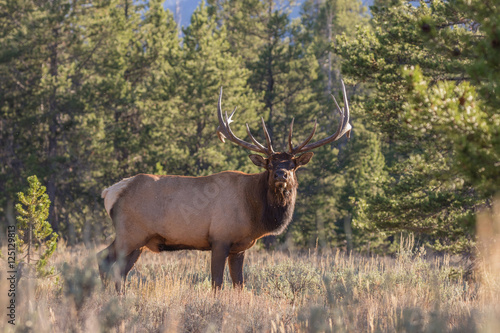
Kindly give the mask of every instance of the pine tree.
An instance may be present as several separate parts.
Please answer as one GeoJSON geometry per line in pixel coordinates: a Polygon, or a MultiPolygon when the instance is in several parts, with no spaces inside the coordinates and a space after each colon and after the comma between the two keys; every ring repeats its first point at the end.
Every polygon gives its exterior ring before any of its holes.
{"type": "Polygon", "coordinates": [[[233,168],[248,170],[255,170],[247,161],[248,152],[238,147],[220,143],[215,133],[218,122],[215,112],[219,94],[219,89],[223,85],[223,109],[238,107],[234,117],[236,133],[244,137],[246,133],[242,124],[248,122],[251,127],[255,127],[257,118],[254,112],[259,106],[257,99],[250,89],[245,86],[250,73],[244,66],[242,58],[232,54],[227,39],[227,34],[225,26],[219,26],[214,18],[208,15],[207,6],[202,2],[192,15],[190,24],[184,31],[184,35],[181,60],[174,73],[178,79],[176,93],[178,103],[175,107],[180,111],[172,118],[173,132],[171,137],[175,139],[176,151],[172,158],[177,164],[177,172],[190,175],[202,175],[233,168]]]}
{"type": "Polygon", "coordinates": [[[224,25],[226,28],[228,41],[231,53],[240,56],[244,60],[246,67],[257,60],[258,52],[264,43],[266,15],[266,2],[259,0],[208,0],[208,14],[216,19],[219,26],[224,25]]]}
{"type": "Polygon", "coordinates": [[[314,51],[324,75],[323,78],[325,81],[322,85],[325,89],[326,96],[330,94],[334,88],[341,88],[339,83],[340,65],[339,58],[333,51],[332,45],[337,35],[344,33],[349,37],[354,36],[357,27],[362,26],[367,24],[368,18],[366,8],[362,5],[361,1],[341,0],[331,0],[319,1],[309,0],[304,2],[301,12],[301,20],[307,34],[308,35],[303,37],[308,39],[310,43],[314,43],[314,51]]]}
{"type": "Polygon", "coordinates": [[[405,119],[414,130],[422,132],[423,126],[442,140],[447,141],[454,153],[454,172],[464,176],[484,198],[489,198],[500,189],[500,174],[497,165],[500,158],[500,119],[497,111],[500,104],[498,97],[499,67],[499,32],[495,29],[500,9],[488,2],[467,2],[459,1],[453,4],[435,3],[436,11],[455,11],[461,14],[457,21],[447,21],[447,26],[443,27],[443,23],[433,17],[426,17],[420,22],[421,26],[428,26],[430,31],[423,29],[421,33],[426,40],[428,47],[438,52],[452,53],[454,57],[467,59],[465,70],[471,80],[440,81],[433,85],[432,79],[424,75],[419,67],[407,68],[403,74],[408,83],[409,100],[405,107],[405,119]],[[459,34],[459,44],[448,36],[459,34]]]}
{"type": "Polygon", "coordinates": [[[472,182],[455,168],[456,156],[451,141],[442,137],[434,123],[442,123],[435,115],[430,117],[422,113],[422,126],[413,125],[412,115],[405,118],[405,109],[411,109],[410,104],[417,105],[420,111],[431,104],[422,104],[426,99],[421,88],[419,96],[410,97],[409,105],[407,93],[415,89],[404,78],[413,75],[416,79],[413,84],[421,84],[417,77],[421,74],[433,81],[444,81],[453,82],[467,79],[467,67],[473,57],[473,48],[467,48],[464,43],[474,35],[473,29],[461,28],[468,13],[455,10],[452,3],[434,1],[428,5],[424,3],[417,7],[406,1],[393,1],[389,3],[381,2],[372,8],[372,28],[360,28],[354,41],[344,36],[338,40],[337,51],[344,57],[343,72],[353,78],[367,83],[372,92],[364,106],[374,130],[382,132],[383,151],[387,164],[386,169],[391,177],[380,183],[384,192],[369,196],[357,203],[359,208],[355,223],[372,231],[384,231],[389,235],[395,232],[417,232],[422,240],[436,249],[463,252],[471,251],[473,244],[472,238],[475,209],[485,201],[474,188],[472,182]],[[437,43],[433,48],[429,44],[429,35],[439,35],[446,39],[446,43],[437,43]],[[405,65],[419,66],[421,71],[405,74],[402,70],[405,65]],[[405,120],[412,122],[406,126],[405,120]]]}
{"type": "Polygon", "coordinates": [[[28,176],[29,187],[25,193],[21,192],[18,193],[19,202],[16,206],[17,215],[17,227],[16,244],[18,253],[25,254],[19,262],[25,262],[30,267],[35,267],[37,273],[42,276],[53,273],[54,269],[53,267],[46,269],[49,257],[56,251],[58,234],[54,233],[47,219],[49,214],[50,200],[45,192],[46,188],[40,184],[36,176],[28,176]]]}
{"type": "MultiPolygon", "coordinates": [[[[171,12],[164,10],[160,1],[153,0],[147,3],[131,5],[128,10],[129,16],[121,15],[116,17],[115,23],[121,31],[122,39],[116,44],[110,59],[115,59],[119,64],[107,64],[105,69],[110,74],[104,83],[109,91],[111,104],[106,107],[113,110],[113,118],[109,119],[111,131],[105,139],[116,164],[116,172],[106,175],[109,182],[141,172],[153,173],[157,170],[156,163],[164,164],[175,143],[170,137],[173,115],[176,111],[174,102],[178,81],[174,68],[180,60],[180,41],[177,36],[177,26],[171,12]]],[[[112,169],[114,165],[108,164],[105,169],[112,169]]]]}

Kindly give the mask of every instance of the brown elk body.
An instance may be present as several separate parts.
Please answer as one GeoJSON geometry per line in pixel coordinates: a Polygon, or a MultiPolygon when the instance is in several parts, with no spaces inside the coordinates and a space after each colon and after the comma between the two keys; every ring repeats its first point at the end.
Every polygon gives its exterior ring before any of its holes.
{"type": "Polygon", "coordinates": [[[145,248],[155,252],[182,250],[210,250],[212,254],[211,263],[212,285],[216,288],[221,288],[226,260],[228,261],[230,273],[234,286],[243,286],[243,263],[245,250],[253,246],[258,238],[283,232],[291,221],[295,205],[298,184],[295,172],[299,167],[308,163],[314,153],[310,152],[295,156],[300,153],[334,141],[350,131],[348,106],[344,87],[345,112],[337,106],[342,118],[338,130],[334,135],[314,143],[308,144],[315,132],[316,124],[311,135],[300,145],[292,147],[292,123],[289,136],[289,152],[275,153],[272,148],[271,141],[263,120],[264,131],[266,135],[267,147],[256,141],[246,126],[253,145],[236,137],[229,126],[233,114],[223,117],[221,107],[222,89],[219,99],[218,115],[219,121],[218,135],[223,142],[226,138],[248,149],[266,154],[267,158],[255,154],[249,156],[253,163],[265,169],[263,173],[249,174],[236,171],[228,171],[202,177],[164,176],[141,174],[123,180],[104,190],[102,194],[106,209],[113,221],[116,231],[115,239],[109,247],[98,254],[101,278],[105,279],[116,261],[116,288],[121,291],[121,279],[125,279],[145,248]]]}

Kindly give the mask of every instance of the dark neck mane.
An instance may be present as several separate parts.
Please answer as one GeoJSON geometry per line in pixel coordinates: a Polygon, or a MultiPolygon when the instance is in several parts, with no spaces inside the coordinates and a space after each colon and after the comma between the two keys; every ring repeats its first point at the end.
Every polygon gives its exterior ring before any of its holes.
{"type": "Polygon", "coordinates": [[[297,192],[296,180],[295,185],[285,191],[271,188],[268,183],[268,173],[267,171],[263,173],[262,181],[263,181],[262,191],[261,193],[263,201],[263,207],[261,219],[261,224],[265,233],[277,235],[282,233],[287,227],[292,220],[297,192]]]}

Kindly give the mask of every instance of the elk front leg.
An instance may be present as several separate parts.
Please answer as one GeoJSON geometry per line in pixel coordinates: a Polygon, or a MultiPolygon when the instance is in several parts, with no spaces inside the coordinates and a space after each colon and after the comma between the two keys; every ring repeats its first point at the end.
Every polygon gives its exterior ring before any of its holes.
{"type": "Polygon", "coordinates": [[[231,278],[233,282],[233,287],[242,289],[243,287],[244,280],[243,273],[243,268],[244,258],[245,252],[244,251],[234,254],[230,254],[228,259],[230,274],[231,278]]]}
{"type": "Polygon", "coordinates": [[[218,243],[214,243],[212,246],[211,269],[212,281],[212,286],[214,290],[221,289],[223,281],[224,270],[226,262],[229,252],[229,245],[225,244],[218,243]]]}

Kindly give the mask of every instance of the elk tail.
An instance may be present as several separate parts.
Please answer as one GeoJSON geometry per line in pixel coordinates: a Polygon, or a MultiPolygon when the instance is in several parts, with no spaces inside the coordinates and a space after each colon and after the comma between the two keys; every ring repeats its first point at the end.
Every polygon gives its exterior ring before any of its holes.
{"type": "Polygon", "coordinates": [[[103,190],[101,196],[104,200],[105,209],[111,218],[111,210],[121,194],[127,187],[134,178],[135,177],[126,178],[103,190]]]}

